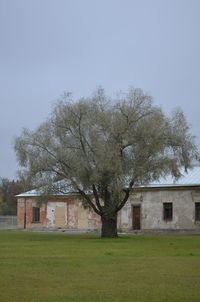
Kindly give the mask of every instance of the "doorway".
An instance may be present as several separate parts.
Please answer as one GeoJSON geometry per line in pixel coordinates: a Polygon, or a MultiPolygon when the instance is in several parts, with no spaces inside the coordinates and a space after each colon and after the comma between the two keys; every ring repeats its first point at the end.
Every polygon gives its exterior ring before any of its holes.
{"type": "Polygon", "coordinates": [[[60,207],[56,206],[55,217],[55,226],[59,228],[65,227],[65,207],[60,207]]]}
{"type": "Polygon", "coordinates": [[[133,230],[140,230],[141,228],[141,209],[140,205],[133,205],[132,208],[132,224],[133,230]]]}

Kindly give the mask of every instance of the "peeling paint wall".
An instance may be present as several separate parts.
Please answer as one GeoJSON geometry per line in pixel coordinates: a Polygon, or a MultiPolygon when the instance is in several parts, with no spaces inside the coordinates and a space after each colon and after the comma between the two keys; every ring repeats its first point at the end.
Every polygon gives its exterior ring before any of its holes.
{"type": "Polygon", "coordinates": [[[17,202],[17,223],[19,228],[24,228],[24,217],[25,211],[24,202],[24,198],[19,198],[17,202]]]}
{"type": "Polygon", "coordinates": [[[82,206],[81,201],[78,206],[78,228],[81,229],[88,229],[89,227],[89,211],[90,213],[89,209],[84,209],[83,204],[82,206]]]}
{"type": "MultiPolygon", "coordinates": [[[[131,195],[127,203],[118,215],[118,228],[125,231],[133,229],[133,205],[140,205],[140,221],[141,229],[146,230],[165,230],[169,229],[180,230],[200,230],[200,223],[195,221],[195,202],[200,202],[200,189],[168,190],[170,189],[161,190],[157,189],[157,190],[142,191],[131,195]],[[165,221],[163,217],[163,203],[168,202],[173,203],[173,219],[170,221],[165,221]]],[[[29,229],[50,228],[50,229],[59,228],[88,230],[100,229],[101,225],[100,217],[92,210],[84,208],[77,196],[69,196],[65,198],[52,198],[40,205],[40,223],[33,223],[32,218],[32,207],[39,205],[34,198],[18,198],[18,225],[21,229],[25,227],[29,229]]]]}
{"type": "Polygon", "coordinates": [[[30,229],[34,227],[35,228],[41,229],[44,226],[46,226],[46,219],[47,215],[46,212],[47,208],[45,203],[39,205],[38,201],[30,198],[21,198],[19,199],[18,200],[17,212],[18,222],[18,227],[21,228],[25,228],[30,229]],[[33,222],[33,207],[40,207],[40,222],[34,223],[33,222]]]}
{"type": "Polygon", "coordinates": [[[91,230],[100,228],[100,217],[95,213],[89,209],[85,209],[80,201],[77,197],[70,197],[65,198],[52,198],[45,202],[40,205],[40,223],[33,223],[32,218],[33,217],[32,210],[33,207],[38,206],[37,201],[33,198],[18,198],[18,228],[36,229],[45,228],[54,229],[58,228],[75,229],[84,229],[86,230],[91,229],[91,230]]]}
{"type": "Polygon", "coordinates": [[[67,225],[67,206],[66,202],[61,201],[57,200],[59,201],[48,201],[47,204],[47,226],[52,228],[59,227],[61,226],[57,225],[56,224],[56,213],[57,209],[62,209],[64,218],[64,225],[67,225]]]}
{"type": "Polygon", "coordinates": [[[126,230],[131,230],[133,221],[132,212],[132,205],[140,205],[141,210],[141,214],[140,218],[141,222],[141,229],[146,230],[165,230],[169,229],[180,230],[191,230],[200,229],[200,223],[195,222],[195,202],[200,202],[200,190],[166,190],[160,190],[144,191],[130,197],[130,199],[120,213],[120,225],[121,229],[126,230]],[[163,203],[173,203],[173,219],[168,221],[164,220],[163,215],[163,203]]]}
{"type": "Polygon", "coordinates": [[[72,200],[68,202],[68,228],[73,229],[77,229],[78,227],[78,207],[79,203],[78,200],[72,200]]]}

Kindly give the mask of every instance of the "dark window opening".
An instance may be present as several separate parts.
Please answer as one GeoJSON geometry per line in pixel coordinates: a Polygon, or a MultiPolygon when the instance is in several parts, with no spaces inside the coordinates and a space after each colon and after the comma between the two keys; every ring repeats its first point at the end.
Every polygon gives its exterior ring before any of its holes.
{"type": "Polygon", "coordinates": [[[172,220],[173,218],[173,207],[172,203],[163,203],[163,219],[167,221],[172,220]]]}
{"type": "Polygon", "coordinates": [[[40,208],[38,207],[33,207],[32,210],[32,219],[33,223],[41,222],[40,221],[40,208]]]}
{"type": "Polygon", "coordinates": [[[195,205],[195,221],[200,221],[200,202],[196,202],[195,205]]]}

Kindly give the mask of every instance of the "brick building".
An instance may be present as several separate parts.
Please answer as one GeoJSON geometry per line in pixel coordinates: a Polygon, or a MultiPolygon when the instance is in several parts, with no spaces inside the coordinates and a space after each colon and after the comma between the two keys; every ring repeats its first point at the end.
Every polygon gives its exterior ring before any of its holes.
{"type": "MultiPolygon", "coordinates": [[[[200,231],[200,167],[196,167],[187,173],[183,173],[183,176],[175,183],[171,177],[163,179],[158,183],[153,183],[149,185],[137,187],[122,210],[118,213],[118,228],[123,231],[138,230],[186,230],[195,230],[200,231]]],[[[47,199],[42,203],[38,198],[39,194],[37,190],[34,190],[17,195],[18,211],[18,227],[30,229],[55,229],[92,230],[100,229],[101,225],[100,218],[93,210],[85,209],[82,204],[79,195],[73,193],[59,194],[47,199]]]]}

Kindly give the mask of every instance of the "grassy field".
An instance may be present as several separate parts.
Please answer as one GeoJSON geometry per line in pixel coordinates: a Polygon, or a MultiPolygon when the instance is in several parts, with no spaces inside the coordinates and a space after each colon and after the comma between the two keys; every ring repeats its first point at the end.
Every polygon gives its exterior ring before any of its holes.
{"type": "Polygon", "coordinates": [[[62,233],[45,233],[11,232],[1,231],[0,236],[0,302],[7,302],[75,302],[79,301],[84,302],[117,302],[122,301],[133,302],[200,302],[200,236],[196,235],[190,236],[143,236],[139,235],[133,236],[127,236],[117,239],[100,239],[94,235],[69,235],[62,233]]]}

